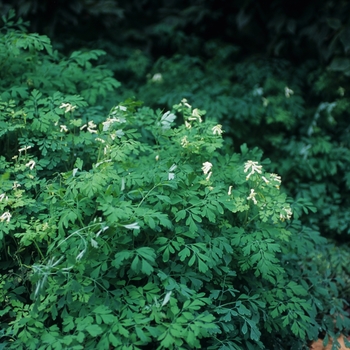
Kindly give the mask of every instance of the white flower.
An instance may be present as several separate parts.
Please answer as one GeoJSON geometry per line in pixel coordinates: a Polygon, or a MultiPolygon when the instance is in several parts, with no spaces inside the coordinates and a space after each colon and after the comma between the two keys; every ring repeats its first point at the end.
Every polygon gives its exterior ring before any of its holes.
{"type": "Polygon", "coordinates": [[[23,151],[25,151],[33,147],[31,146],[25,146],[17,151],[20,153],[23,151]]]}
{"type": "Polygon", "coordinates": [[[187,119],[191,121],[198,120],[199,123],[203,122],[202,121],[202,119],[199,113],[199,112],[198,108],[195,108],[192,112],[192,116],[187,119]]]}
{"type": "Polygon", "coordinates": [[[163,80],[162,75],[161,73],[156,73],[156,75],[155,73],[151,79],[153,82],[161,82],[163,80]]]}
{"type": "Polygon", "coordinates": [[[279,183],[278,185],[275,185],[276,188],[279,189],[279,185],[281,183],[281,177],[276,174],[272,173],[271,175],[270,173],[270,177],[271,177],[273,181],[275,181],[279,183]]]}
{"type": "Polygon", "coordinates": [[[96,139],[95,137],[95,141],[102,142],[100,143],[105,143],[105,140],[102,139],[97,137],[96,139]]]}
{"type": "Polygon", "coordinates": [[[205,162],[204,164],[203,162],[203,167],[201,168],[203,171],[204,175],[207,175],[211,169],[212,168],[212,164],[209,162],[205,162]]]}
{"type": "Polygon", "coordinates": [[[18,188],[19,187],[20,187],[22,186],[15,181],[12,187],[13,190],[14,188],[14,190],[18,188]]]}
{"type": "Polygon", "coordinates": [[[181,140],[181,145],[183,148],[187,147],[187,146],[189,143],[187,139],[187,136],[184,136],[181,140]]]}
{"type": "Polygon", "coordinates": [[[287,219],[287,220],[291,220],[290,219],[292,215],[292,211],[290,207],[284,207],[283,209],[284,213],[280,213],[280,220],[283,221],[287,219]]]}
{"type": "Polygon", "coordinates": [[[229,186],[228,193],[228,195],[231,195],[232,189],[233,186],[229,186]]]}
{"type": "Polygon", "coordinates": [[[255,193],[254,189],[251,189],[250,195],[247,197],[247,200],[253,200],[253,201],[256,206],[257,202],[257,201],[255,197],[256,195],[256,191],[255,193]]]}
{"type": "Polygon", "coordinates": [[[30,167],[31,171],[33,169],[36,163],[34,160],[30,160],[27,164],[24,164],[28,167],[30,167]]]}
{"type": "Polygon", "coordinates": [[[93,121],[89,121],[88,123],[88,127],[87,130],[91,133],[98,133],[96,132],[98,131],[94,130],[97,126],[93,121]]]}
{"type": "Polygon", "coordinates": [[[210,171],[207,176],[206,179],[206,181],[210,181],[209,180],[212,174],[212,172],[210,171]]]}
{"type": "Polygon", "coordinates": [[[4,193],[0,195],[0,201],[1,203],[4,198],[7,202],[8,198],[6,195],[6,193],[4,193]]]}
{"type": "Polygon", "coordinates": [[[68,132],[68,129],[66,125],[60,125],[60,132],[68,132]]]}
{"type": "Polygon", "coordinates": [[[213,135],[221,135],[223,133],[222,129],[222,125],[219,124],[215,126],[212,129],[213,135]]]}
{"type": "Polygon", "coordinates": [[[246,180],[248,180],[252,174],[253,175],[256,172],[261,174],[262,170],[261,171],[262,167],[261,165],[258,165],[258,162],[249,160],[245,163],[244,170],[245,173],[249,171],[247,170],[250,170],[250,173],[246,176],[246,180]]]}
{"type": "Polygon", "coordinates": [[[126,228],[129,229],[140,229],[140,227],[138,223],[136,222],[134,222],[134,223],[126,225],[122,225],[126,228]]]}
{"type": "Polygon", "coordinates": [[[294,94],[294,91],[290,89],[286,86],[285,89],[285,95],[287,98],[291,98],[289,97],[294,94]]]}
{"type": "Polygon", "coordinates": [[[267,180],[263,175],[262,178],[265,182],[267,184],[271,181],[267,180]]]}
{"type": "Polygon", "coordinates": [[[62,103],[60,107],[59,107],[60,109],[65,108],[65,113],[71,112],[75,110],[77,106],[74,106],[69,103],[62,103]]]}
{"type": "Polygon", "coordinates": [[[281,177],[279,175],[272,173],[271,172],[270,176],[273,180],[278,182],[281,183],[281,177]]]}
{"type": "Polygon", "coordinates": [[[191,108],[193,107],[187,103],[187,99],[183,98],[181,101],[186,107],[191,108]]]}
{"type": "Polygon", "coordinates": [[[6,220],[8,222],[10,222],[11,217],[12,217],[10,213],[7,211],[8,212],[4,212],[0,217],[0,221],[2,222],[6,220]]]}
{"type": "Polygon", "coordinates": [[[84,125],[80,127],[80,129],[81,131],[85,129],[87,126],[87,124],[84,124],[84,125]]]}

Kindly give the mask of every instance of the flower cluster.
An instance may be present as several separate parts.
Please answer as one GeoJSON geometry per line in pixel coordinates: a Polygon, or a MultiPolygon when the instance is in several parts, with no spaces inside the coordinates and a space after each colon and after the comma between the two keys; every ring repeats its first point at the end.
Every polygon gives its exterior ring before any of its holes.
{"type": "Polygon", "coordinates": [[[63,108],[65,109],[65,113],[72,112],[76,109],[77,106],[73,106],[72,104],[68,103],[62,103],[60,107],[58,108],[63,109],[63,108]]]}
{"type": "Polygon", "coordinates": [[[0,217],[0,221],[2,222],[7,221],[5,222],[10,222],[11,217],[12,217],[10,213],[11,212],[6,211],[8,212],[4,212],[0,217]]]}
{"type": "Polygon", "coordinates": [[[246,180],[248,180],[252,174],[257,173],[261,174],[262,172],[262,166],[257,164],[259,163],[255,161],[248,160],[245,164],[244,168],[244,172],[247,173],[249,170],[249,174],[246,176],[246,180]]]}
{"type": "Polygon", "coordinates": [[[223,132],[222,127],[223,126],[219,124],[215,126],[211,129],[213,133],[213,135],[221,135],[223,132]]]}
{"type": "Polygon", "coordinates": [[[212,174],[211,170],[212,166],[213,165],[209,162],[205,162],[204,164],[203,162],[202,172],[203,170],[204,175],[207,175],[206,180],[208,181],[210,178],[212,174]]]}

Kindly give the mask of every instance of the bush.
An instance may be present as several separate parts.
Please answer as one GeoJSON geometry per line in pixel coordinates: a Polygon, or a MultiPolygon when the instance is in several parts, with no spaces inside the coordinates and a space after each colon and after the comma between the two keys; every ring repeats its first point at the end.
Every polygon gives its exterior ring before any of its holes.
{"type": "MultiPolygon", "coordinates": [[[[2,346],[12,349],[141,349],[146,347],[156,349],[261,349],[302,348],[321,331],[334,335],[349,328],[349,322],[338,287],[343,281],[334,277],[324,258],[334,248],[311,227],[303,226],[299,220],[300,212],[313,206],[306,201],[294,201],[281,192],[281,177],[269,171],[270,165],[258,148],[250,149],[244,144],[234,152],[231,145],[222,138],[223,127],[214,120],[204,119],[205,111],[193,107],[184,98],[169,111],[153,110],[131,99],[118,104],[105,114],[105,106],[97,104],[100,96],[119,85],[105,68],[92,65],[90,61],[101,55],[100,51],[74,53],[68,58],[53,52],[47,37],[26,33],[22,23],[13,21],[11,17],[6,19],[1,36],[2,53],[1,62],[12,69],[2,70],[1,103],[1,159],[0,198],[1,268],[0,287],[2,346]]],[[[337,259],[333,262],[341,270],[348,263],[337,259]]]]}

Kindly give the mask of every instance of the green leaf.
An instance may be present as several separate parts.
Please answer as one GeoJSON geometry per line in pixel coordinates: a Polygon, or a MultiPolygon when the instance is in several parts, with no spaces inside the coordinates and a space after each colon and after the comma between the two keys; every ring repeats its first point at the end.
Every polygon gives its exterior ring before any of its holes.
{"type": "Polygon", "coordinates": [[[92,336],[95,337],[101,334],[102,334],[103,331],[101,327],[95,324],[91,324],[91,325],[86,326],[85,330],[92,336]]]}

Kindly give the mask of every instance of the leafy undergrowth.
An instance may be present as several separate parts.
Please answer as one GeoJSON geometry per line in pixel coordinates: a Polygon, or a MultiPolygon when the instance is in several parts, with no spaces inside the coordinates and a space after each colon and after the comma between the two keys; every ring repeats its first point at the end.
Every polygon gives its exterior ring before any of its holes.
{"type": "Polygon", "coordinates": [[[1,63],[9,68],[1,70],[0,195],[0,300],[1,346],[11,349],[196,349],[306,349],[308,340],[316,339],[321,331],[334,337],[350,328],[349,317],[344,310],[346,282],[343,277],[346,264],[336,253],[338,248],[321,236],[315,227],[303,225],[299,219],[302,212],[313,210],[313,205],[305,200],[294,200],[282,192],[282,178],[270,170],[271,165],[258,148],[251,149],[244,144],[234,151],[231,144],[223,139],[223,126],[184,99],[166,111],[154,110],[130,99],[116,104],[108,112],[100,97],[107,96],[109,100],[118,84],[106,68],[92,63],[102,52],[76,52],[67,58],[52,50],[49,38],[25,32],[24,23],[8,18],[1,33],[1,63]],[[342,278],[332,274],[337,266],[342,278]]]}

